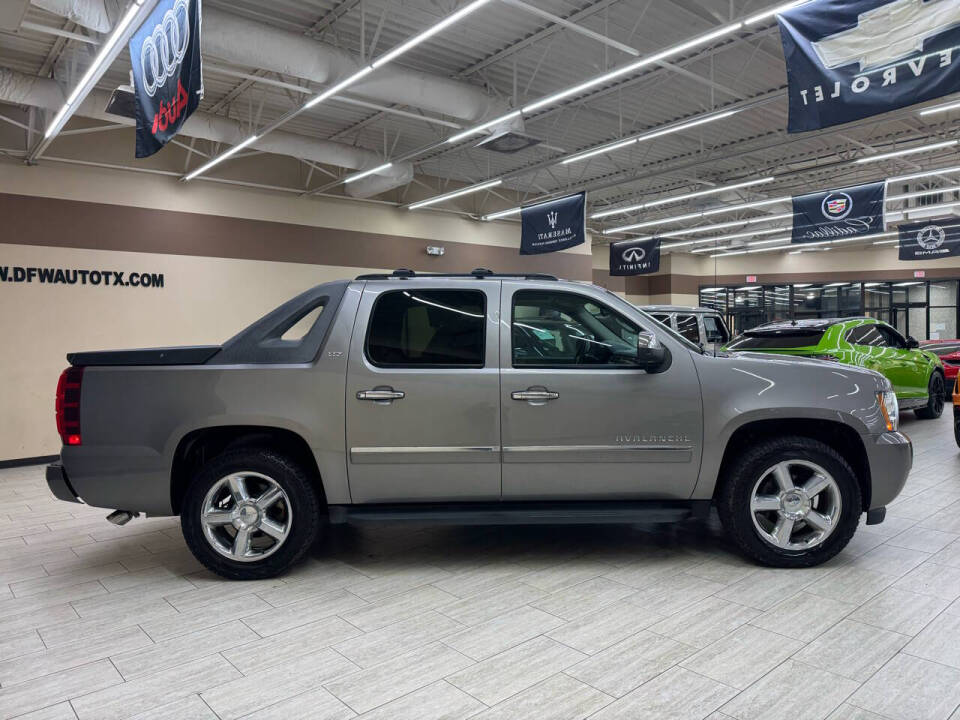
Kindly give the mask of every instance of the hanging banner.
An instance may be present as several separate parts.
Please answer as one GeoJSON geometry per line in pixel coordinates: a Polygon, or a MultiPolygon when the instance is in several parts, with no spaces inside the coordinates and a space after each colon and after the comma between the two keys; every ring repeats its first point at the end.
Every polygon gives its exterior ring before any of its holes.
{"type": "Polygon", "coordinates": [[[520,254],[525,255],[552,252],[583,244],[586,238],[585,193],[581,193],[527,207],[521,209],[522,231],[520,254]]]}
{"type": "Polygon", "coordinates": [[[886,182],[880,182],[792,197],[794,218],[791,243],[806,243],[882,232],[884,228],[884,208],[886,182]]]}
{"type": "Polygon", "coordinates": [[[899,226],[899,261],[929,260],[960,255],[960,221],[955,218],[944,218],[909,224],[899,226]]]}
{"type": "Polygon", "coordinates": [[[161,0],[148,18],[131,39],[129,45],[136,100],[136,158],[152,156],[177,134],[183,123],[197,107],[203,95],[202,65],[200,41],[201,29],[201,0],[161,0]]]}
{"type": "Polygon", "coordinates": [[[610,244],[609,271],[610,276],[628,276],[654,273],[659,271],[661,238],[647,238],[649,239],[623,241],[610,244]]]}
{"type": "Polygon", "coordinates": [[[813,0],[778,15],[788,79],[789,103],[788,132],[802,132],[849,122],[960,91],[960,5],[956,0],[813,0]]]}

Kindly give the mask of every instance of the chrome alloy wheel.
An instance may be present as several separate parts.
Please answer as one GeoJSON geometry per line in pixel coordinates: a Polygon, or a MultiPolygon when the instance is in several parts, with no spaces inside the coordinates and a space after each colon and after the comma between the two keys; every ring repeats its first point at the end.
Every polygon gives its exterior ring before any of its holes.
{"type": "Polygon", "coordinates": [[[217,481],[205,496],[201,511],[201,524],[208,543],[220,554],[232,560],[243,562],[257,561],[271,555],[280,547],[290,534],[292,515],[289,497],[271,477],[251,471],[241,471],[226,476],[217,481]]]}
{"type": "Polygon", "coordinates": [[[806,460],[786,460],[775,465],[764,472],[754,486],[751,495],[751,514],[754,525],[763,540],[780,549],[790,551],[807,550],[821,545],[832,533],[838,522],[842,506],[840,489],[833,477],[820,466],[806,460]]]}

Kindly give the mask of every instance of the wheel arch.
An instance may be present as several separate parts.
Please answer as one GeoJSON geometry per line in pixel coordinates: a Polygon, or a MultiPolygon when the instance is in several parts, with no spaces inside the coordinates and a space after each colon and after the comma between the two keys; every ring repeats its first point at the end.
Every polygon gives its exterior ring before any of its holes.
{"type": "Polygon", "coordinates": [[[842,422],[819,419],[800,418],[796,419],[779,419],[757,420],[743,424],[732,433],[725,447],[713,492],[714,500],[728,477],[730,466],[741,453],[751,446],[766,439],[787,436],[807,437],[824,443],[840,454],[851,466],[856,476],[861,493],[862,507],[870,507],[872,486],[868,456],[862,439],[854,428],[842,422]]]}
{"type": "Polygon", "coordinates": [[[326,495],[316,458],[305,439],[299,434],[289,429],[271,426],[245,425],[226,425],[196,429],[186,434],[179,442],[174,452],[171,473],[171,505],[174,514],[179,515],[185,492],[195,474],[206,462],[228,450],[259,447],[277,451],[297,461],[308,473],[322,503],[326,503],[326,495]]]}

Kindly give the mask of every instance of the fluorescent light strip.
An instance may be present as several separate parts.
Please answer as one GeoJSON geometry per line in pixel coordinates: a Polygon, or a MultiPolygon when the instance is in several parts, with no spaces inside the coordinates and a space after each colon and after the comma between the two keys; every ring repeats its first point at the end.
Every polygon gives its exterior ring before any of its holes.
{"type": "Polygon", "coordinates": [[[604,154],[634,144],[681,131],[687,129],[713,121],[723,119],[739,112],[739,110],[730,110],[719,113],[712,113],[694,120],[670,126],[641,134],[625,140],[595,148],[591,150],[571,156],[561,161],[561,164],[568,164],[601,154],[604,154]]]}
{"type": "Polygon", "coordinates": [[[259,136],[254,135],[239,143],[220,155],[216,156],[205,164],[188,174],[184,180],[191,180],[218,164],[229,158],[259,139],[259,136]]]}
{"type": "Polygon", "coordinates": [[[686,200],[753,186],[770,182],[774,180],[772,175],[761,179],[746,181],[727,186],[711,188],[707,190],[693,192],[681,195],[664,198],[644,203],[597,212],[591,215],[591,219],[597,219],[614,215],[630,213],[635,211],[686,200]]]}
{"type": "Polygon", "coordinates": [[[916,179],[933,176],[960,173],[960,165],[947,168],[920,172],[908,175],[892,177],[887,179],[887,184],[891,183],[916,179]]]}
{"type": "Polygon", "coordinates": [[[756,23],[769,18],[805,3],[808,0],[794,0],[793,2],[789,2],[766,11],[762,12],[750,17],[744,21],[744,25],[748,25],[756,23]]]}
{"type": "Polygon", "coordinates": [[[453,13],[431,27],[391,50],[373,62],[372,67],[376,69],[400,56],[424,41],[462,19],[490,1],[491,0],[476,0],[458,11],[453,13]]]}
{"type": "Polygon", "coordinates": [[[925,116],[955,110],[960,110],[960,102],[946,104],[929,108],[919,111],[919,116],[925,116]]]}
{"type": "Polygon", "coordinates": [[[767,200],[720,207],[705,211],[632,224],[615,228],[604,230],[602,234],[609,234],[648,227],[656,226],[693,219],[703,218],[718,214],[767,206],[773,204],[792,201],[791,195],[767,200]]]}
{"type": "Polygon", "coordinates": [[[366,66],[349,77],[329,88],[305,103],[303,107],[304,110],[311,108],[323,101],[337,94],[374,70],[372,66],[366,66]]]}
{"type": "Polygon", "coordinates": [[[933,195],[948,192],[955,192],[960,191],[960,185],[955,186],[912,192],[885,197],[887,202],[902,200],[929,195],[933,195]]]}
{"type": "Polygon", "coordinates": [[[521,207],[515,207],[509,209],[482,216],[482,221],[489,221],[511,216],[513,215],[520,214],[523,208],[521,207]]]}
{"type": "Polygon", "coordinates": [[[349,176],[342,181],[345,185],[356,181],[368,176],[375,174],[392,167],[393,163],[390,161],[379,166],[354,174],[349,176]]]}
{"type": "Polygon", "coordinates": [[[82,77],[68,96],[65,102],[48,127],[45,133],[45,138],[50,138],[58,133],[67,120],[69,111],[82,93],[98,74],[129,26],[137,16],[145,0],[135,0],[119,22],[110,36],[101,47],[96,57],[82,77]]]}
{"type": "Polygon", "coordinates": [[[861,158],[854,160],[854,164],[861,164],[874,162],[904,156],[927,152],[957,145],[960,141],[956,140],[950,140],[929,145],[897,151],[861,158]]]}
{"type": "Polygon", "coordinates": [[[451,199],[497,186],[502,183],[502,179],[496,179],[490,181],[460,189],[456,191],[417,202],[409,205],[407,209],[414,210],[451,199]]]}
{"type": "MultiPolygon", "coordinates": [[[[877,233],[867,235],[857,236],[805,243],[802,243],[803,248],[827,245],[834,245],[852,242],[862,242],[871,240],[875,238],[886,237],[898,234],[896,230],[891,232],[877,233]]],[[[797,245],[793,243],[787,243],[783,245],[753,249],[749,248],[728,254],[751,254],[786,249],[797,245]]],[[[727,248],[704,248],[694,252],[702,252],[712,250],[723,250],[727,248]]],[[[776,239],[783,242],[792,239],[789,237],[785,237],[776,239]]],[[[709,256],[712,257],[721,257],[725,255],[723,254],[709,256]]]]}

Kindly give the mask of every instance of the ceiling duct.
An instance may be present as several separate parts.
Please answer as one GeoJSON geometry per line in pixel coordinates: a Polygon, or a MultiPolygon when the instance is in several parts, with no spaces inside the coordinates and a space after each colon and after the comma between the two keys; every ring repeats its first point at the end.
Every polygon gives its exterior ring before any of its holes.
{"type": "MultiPolygon", "coordinates": [[[[239,66],[271,71],[329,86],[353,74],[367,64],[356,55],[317,41],[302,34],[277,28],[213,8],[204,8],[203,27],[203,55],[239,66]]],[[[473,124],[504,114],[509,109],[506,103],[488,95],[481,88],[465,82],[387,64],[350,87],[350,93],[385,103],[414,107],[433,113],[454,117],[473,124]]],[[[107,32],[112,26],[110,6],[115,0],[31,0],[32,4],[101,33],[107,32]]]]}
{"type": "MultiPolygon", "coordinates": [[[[372,151],[335,142],[282,131],[276,131],[253,142],[250,147],[257,150],[354,170],[363,170],[383,165],[383,159],[372,151]]],[[[64,93],[59,84],[51,79],[37,77],[0,67],[0,102],[55,110],[64,104],[64,93]]],[[[179,135],[235,145],[249,137],[249,128],[237,121],[220,116],[196,111],[183,125],[179,135]]],[[[359,198],[370,197],[407,184],[413,179],[413,167],[411,163],[396,163],[377,174],[363,178],[346,186],[347,195],[359,198]]],[[[93,91],[76,111],[78,116],[133,126],[135,122],[130,118],[110,113],[106,110],[111,100],[111,94],[104,91],[93,91]]]]}

